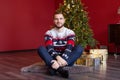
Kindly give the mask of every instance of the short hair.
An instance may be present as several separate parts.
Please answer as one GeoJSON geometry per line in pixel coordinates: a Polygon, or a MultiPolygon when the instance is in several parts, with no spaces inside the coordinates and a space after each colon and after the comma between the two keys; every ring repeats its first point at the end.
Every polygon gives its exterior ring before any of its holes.
{"type": "Polygon", "coordinates": [[[63,14],[63,12],[61,11],[55,11],[54,15],[57,14],[63,14]]]}
{"type": "Polygon", "coordinates": [[[62,14],[64,16],[63,12],[61,11],[55,11],[54,16],[53,14],[53,19],[55,15],[58,14],[62,14]]]}

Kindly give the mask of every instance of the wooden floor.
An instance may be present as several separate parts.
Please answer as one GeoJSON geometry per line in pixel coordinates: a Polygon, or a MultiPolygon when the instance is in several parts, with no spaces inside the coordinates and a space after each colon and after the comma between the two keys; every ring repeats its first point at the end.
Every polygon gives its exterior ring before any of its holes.
{"type": "Polygon", "coordinates": [[[116,59],[113,55],[109,55],[108,58],[107,63],[101,64],[100,66],[96,67],[95,66],[93,72],[86,73],[74,74],[70,74],[70,77],[67,79],[62,78],[58,76],[50,76],[45,74],[39,73],[21,73],[20,70],[22,67],[30,65],[37,62],[41,61],[41,60],[37,54],[37,52],[35,51],[30,51],[26,52],[21,52],[5,53],[0,53],[0,80],[120,80],[120,57],[119,55],[116,59]]]}

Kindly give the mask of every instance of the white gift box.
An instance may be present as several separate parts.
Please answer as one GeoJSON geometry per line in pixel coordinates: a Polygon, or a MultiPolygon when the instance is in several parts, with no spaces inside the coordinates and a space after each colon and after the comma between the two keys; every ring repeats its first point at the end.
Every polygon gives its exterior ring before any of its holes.
{"type": "Polygon", "coordinates": [[[106,61],[108,56],[108,50],[106,49],[90,49],[90,53],[93,54],[93,58],[96,57],[101,57],[102,62],[103,61],[106,61]]]}

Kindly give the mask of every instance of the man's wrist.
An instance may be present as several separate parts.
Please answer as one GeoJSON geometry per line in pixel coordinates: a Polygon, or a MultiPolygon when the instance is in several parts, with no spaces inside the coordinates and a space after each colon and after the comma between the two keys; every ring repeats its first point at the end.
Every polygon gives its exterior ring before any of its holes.
{"type": "Polygon", "coordinates": [[[54,58],[57,59],[57,55],[58,56],[60,55],[56,54],[55,53],[54,58]]]}
{"type": "Polygon", "coordinates": [[[57,61],[60,57],[61,58],[58,54],[56,57],[57,61]]]}

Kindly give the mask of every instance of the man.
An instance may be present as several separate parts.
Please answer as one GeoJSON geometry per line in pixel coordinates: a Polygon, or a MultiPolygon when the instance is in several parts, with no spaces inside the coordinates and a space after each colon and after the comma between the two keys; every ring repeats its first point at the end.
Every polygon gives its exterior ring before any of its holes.
{"type": "Polygon", "coordinates": [[[46,64],[49,68],[49,71],[51,75],[53,75],[57,73],[58,72],[62,77],[67,78],[69,77],[69,75],[68,71],[63,69],[63,67],[68,66],[72,66],[77,59],[78,58],[80,57],[83,51],[83,48],[79,45],[75,47],[75,33],[71,30],[67,28],[64,26],[65,20],[65,19],[62,13],[60,12],[56,12],[54,15],[53,19],[54,23],[54,28],[50,30],[48,30],[45,34],[45,43],[46,47],[41,46],[38,50],[38,53],[40,57],[44,60],[46,64]]]}

